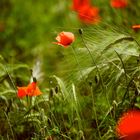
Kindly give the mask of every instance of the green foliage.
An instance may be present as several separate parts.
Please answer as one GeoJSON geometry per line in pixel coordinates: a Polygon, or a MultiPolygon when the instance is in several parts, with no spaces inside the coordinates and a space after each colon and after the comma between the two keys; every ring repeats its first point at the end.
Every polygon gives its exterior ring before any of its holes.
{"type": "Polygon", "coordinates": [[[114,9],[110,7],[108,0],[91,1],[100,8],[101,22],[97,25],[84,25],[78,20],[75,12],[70,9],[70,4],[73,2],[62,0],[49,1],[43,0],[32,0],[28,1],[20,0],[1,0],[0,5],[0,43],[1,47],[0,62],[0,120],[0,139],[5,140],[55,140],[101,140],[103,139],[108,140],[117,139],[115,129],[117,121],[121,114],[127,110],[133,108],[140,108],[140,99],[139,95],[140,87],[139,77],[140,71],[140,48],[139,41],[140,39],[139,32],[131,31],[130,26],[139,22],[139,11],[140,3],[133,0],[129,0],[129,6],[125,9],[114,9]],[[32,77],[36,77],[40,88],[43,94],[36,97],[25,97],[22,99],[17,98],[17,87],[27,86],[32,77]],[[62,31],[72,31],[75,35],[75,42],[65,49],[63,47],[52,44],[55,40],[56,34],[62,31]]]}

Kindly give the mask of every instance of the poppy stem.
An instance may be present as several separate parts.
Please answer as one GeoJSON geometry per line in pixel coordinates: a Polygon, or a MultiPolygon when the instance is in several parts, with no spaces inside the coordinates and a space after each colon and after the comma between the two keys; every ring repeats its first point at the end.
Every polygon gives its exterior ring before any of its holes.
{"type": "Polygon", "coordinates": [[[96,107],[93,93],[93,89],[91,85],[90,87],[90,91],[92,98],[92,106],[93,104],[92,109],[94,116],[97,127],[97,130],[99,138],[101,140],[101,135],[98,122],[97,115],[96,107]]]}
{"type": "Polygon", "coordinates": [[[97,65],[91,53],[91,52],[87,46],[84,40],[82,34],[84,33],[80,30],[82,29],[79,29],[79,33],[85,48],[86,48],[91,58],[94,65],[95,65],[97,72],[99,75],[99,77],[101,81],[102,89],[105,89],[103,82],[102,77],[99,70],[97,65]]]}
{"type": "Polygon", "coordinates": [[[122,67],[124,71],[125,78],[126,84],[127,86],[127,74],[124,63],[119,53],[115,50],[115,52],[120,60],[122,65],[122,67]]]}
{"type": "Polygon", "coordinates": [[[10,120],[8,116],[4,110],[4,114],[8,122],[8,124],[10,128],[11,134],[13,138],[13,140],[15,140],[15,138],[12,126],[10,122],[10,120]]]}
{"type": "MultiPolygon", "coordinates": [[[[102,89],[105,93],[105,97],[108,105],[110,108],[111,106],[108,99],[107,95],[106,88],[104,85],[104,83],[101,75],[98,67],[94,59],[90,50],[85,42],[83,38],[83,30],[81,29],[79,29],[79,32],[80,36],[85,48],[86,48],[91,58],[94,65],[95,65],[97,72],[99,76],[99,80],[101,81],[101,85],[102,89]]],[[[111,116],[112,116],[112,115],[111,114],[111,116]]]]}
{"type": "Polygon", "coordinates": [[[78,60],[76,55],[77,55],[75,50],[73,46],[71,47],[73,52],[74,56],[75,59],[79,68],[79,71],[83,79],[84,79],[83,73],[82,73],[80,64],[78,60]]]}
{"type": "MultiPolygon", "coordinates": [[[[79,71],[81,75],[81,77],[85,83],[86,86],[86,83],[84,79],[84,76],[81,70],[81,67],[76,55],[76,52],[73,46],[71,47],[74,55],[74,57],[77,63],[79,70],[79,71]]],[[[81,112],[78,113],[78,110],[76,108],[77,115],[80,120],[81,123],[82,118],[80,116],[81,112]]],[[[82,125],[83,124],[79,123],[79,129],[82,129],[82,125]]],[[[80,107],[80,104],[78,104],[77,105],[78,109],[80,107]],[[78,106],[79,105],[79,107],[78,106]]]]}

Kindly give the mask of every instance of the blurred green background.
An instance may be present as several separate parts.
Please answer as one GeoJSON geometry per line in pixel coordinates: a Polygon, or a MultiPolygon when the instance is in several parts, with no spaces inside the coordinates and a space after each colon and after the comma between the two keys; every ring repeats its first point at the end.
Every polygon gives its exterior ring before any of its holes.
{"type": "MultiPolygon", "coordinates": [[[[41,61],[43,65],[43,70],[49,75],[57,71],[57,68],[60,67],[59,62],[63,57],[63,49],[51,43],[55,42],[55,38],[58,33],[62,31],[70,31],[76,33],[79,28],[84,28],[88,26],[92,26],[93,28],[97,25],[85,25],[81,23],[77,17],[77,13],[74,11],[72,11],[72,0],[60,0],[62,1],[56,0],[51,1],[45,0],[31,0],[27,1],[21,0],[0,0],[0,41],[1,48],[0,46],[1,53],[4,58],[10,63],[24,63],[29,64],[31,69],[37,59],[41,61]],[[15,62],[10,62],[9,61],[13,60],[15,62]]],[[[98,25],[100,26],[104,26],[104,29],[109,28],[112,26],[119,26],[127,28],[127,30],[131,30],[131,25],[139,23],[139,13],[140,3],[135,0],[130,0],[127,8],[121,9],[115,9],[110,6],[110,0],[93,0],[92,4],[96,6],[100,9],[100,13],[101,21],[98,25]]],[[[78,42],[78,37],[75,41],[78,42]]]]}

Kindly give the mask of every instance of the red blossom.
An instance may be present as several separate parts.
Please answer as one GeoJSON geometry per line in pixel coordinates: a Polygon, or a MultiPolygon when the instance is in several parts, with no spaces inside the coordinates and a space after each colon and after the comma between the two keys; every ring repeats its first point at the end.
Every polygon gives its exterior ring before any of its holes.
{"type": "Polygon", "coordinates": [[[96,7],[91,5],[90,0],[73,0],[73,4],[72,8],[73,7],[72,9],[76,11],[78,15],[78,17],[83,23],[88,24],[95,24],[99,22],[100,20],[99,12],[99,8],[96,7]]]}
{"type": "Polygon", "coordinates": [[[31,83],[26,87],[18,87],[17,86],[18,90],[17,96],[20,98],[22,98],[26,96],[37,96],[41,94],[42,94],[42,93],[38,87],[37,84],[37,82],[33,82],[31,83]]]}
{"type": "Polygon", "coordinates": [[[56,40],[59,42],[54,42],[52,43],[56,44],[60,45],[64,47],[68,47],[75,39],[74,34],[70,32],[66,32],[62,31],[64,32],[59,33],[57,37],[56,36],[56,40]]]}
{"type": "Polygon", "coordinates": [[[140,24],[136,25],[133,25],[132,28],[135,29],[140,29],[140,24]]]}
{"type": "Polygon", "coordinates": [[[26,96],[27,94],[27,87],[18,87],[17,86],[18,90],[17,96],[20,98],[22,98],[26,96]]]}
{"type": "Polygon", "coordinates": [[[113,8],[124,8],[128,5],[128,1],[126,0],[111,0],[110,3],[113,8]]]}
{"type": "Polygon", "coordinates": [[[123,138],[123,140],[140,140],[140,110],[129,110],[129,111],[123,114],[121,118],[120,118],[116,127],[116,131],[118,136],[121,138],[123,138]]]}
{"type": "Polygon", "coordinates": [[[90,1],[88,0],[73,0],[73,2],[72,9],[76,11],[79,11],[80,8],[84,6],[85,6],[89,5],[88,6],[90,5],[90,1]]]}
{"type": "Polygon", "coordinates": [[[89,24],[95,24],[99,22],[100,21],[99,10],[97,7],[93,6],[84,6],[80,8],[78,12],[78,16],[80,20],[84,23],[89,24]]]}

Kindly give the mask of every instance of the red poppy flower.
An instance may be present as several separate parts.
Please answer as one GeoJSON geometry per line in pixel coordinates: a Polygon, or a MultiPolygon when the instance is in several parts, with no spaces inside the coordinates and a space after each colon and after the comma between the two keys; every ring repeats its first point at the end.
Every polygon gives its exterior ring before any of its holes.
{"type": "Polygon", "coordinates": [[[59,33],[57,37],[56,36],[56,40],[59,42],[54,42],[52,43],[56,44],[60,45],[64,47],[68,47],[75,39],[74,34],[70,32],[66,32],[62,31],[64,32],[59,33]]]}
{"type": "Polygon", "coordinates": [[[131,110],[123,114],[121,118],[120,118],[116,127],[116,131],[119,137],[123,137],[123,140],[140,140],[140,110],[131,110]]]}
{"type": "Polygon", "coordinates": [[[99,9],[97,7],[89,6],[84,6],[80,8],[78,12],[79,19],[83,22],[87,24],[95,24],[99,22],[100,20],[99,13],[99,9]]]}
{"type": "Polygon", "coordinates": [[[18,88],[18,92],[17,96],[20,98],[22,98],[26,96],[27,94],[27,87],[16,87],[18,88]]]}
{"type": "Polygon", "coordinates": [[[72,9],[76,11],[78,11],[81,7],[89,5],[88,6],[90,5],[90,1],[88,0],[73,0],[73,2],[72,9]]]}
{"type": "Polygon", "coordinates": [[[41,94],[42,94],[40,90],[37,85],[37,82],[33,82],[31,83],[26,87],[18,87],[17,86],[18,90],[17,96],[20,98],[22,98],[26,96],[37,96],[41,94]]]}
{"type": "Polygon", "coordinates": [[[84,23],[89,24],[95,24],[99,22],[100,20],[99,13],[99,9],[96,7],[91,5],[89,0],[73,0],[73,10],[77,11],[78,12],[78,16],[80,20],[84,23]]]}
{"type": "Polygon", "coordinates": [[[133,25],[132,28],[135,29],[140,29],[140,24],[138,25],[133,25]]]}
{"type": "Polygon", "coordinates": [[[126,0],[111,0],[110,3],[113,8],[124,8],[128,5],[128,1],[126,0]]]}

